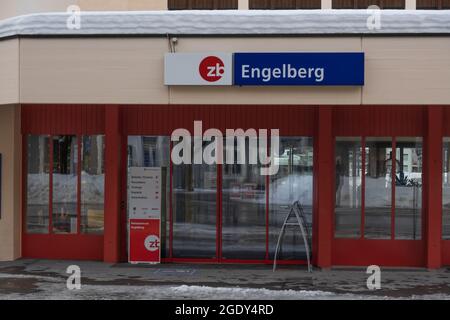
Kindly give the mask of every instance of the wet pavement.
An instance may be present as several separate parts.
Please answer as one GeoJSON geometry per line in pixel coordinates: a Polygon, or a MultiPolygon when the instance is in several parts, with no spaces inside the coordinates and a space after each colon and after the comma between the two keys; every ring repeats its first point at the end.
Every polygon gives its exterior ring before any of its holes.
{"type": "Polygon", "coordinates": [[[279,266],[275,273],[269,265],[166,264],[156,265],[109,264],[98,262],[34,260],[26,260],[10,262],[0,262],[0,299],[270,299],[450,299],[450,268],[431,271],[420,269],[381,268],[381,289],[369,290],[366,283],[369,276],[364,268],[335,268],[328,270],[315,269],[312,273],[308,273],[305,267],[293,266],[279,266]],[[81,271],[81,290],[68,290],[66,284],[70,275],[66,271],[69,265],[78,265],[81,271]]]}

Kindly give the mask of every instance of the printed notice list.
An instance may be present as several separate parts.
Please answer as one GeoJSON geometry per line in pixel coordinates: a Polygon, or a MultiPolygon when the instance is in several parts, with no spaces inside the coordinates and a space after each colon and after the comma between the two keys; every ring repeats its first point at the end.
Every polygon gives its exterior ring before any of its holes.
{"type": "Polygon", "coordinates": [[[161,211],[161,168],[145,167],[130,167],[129,184],[129,219],[160,219],[161,211]]]}

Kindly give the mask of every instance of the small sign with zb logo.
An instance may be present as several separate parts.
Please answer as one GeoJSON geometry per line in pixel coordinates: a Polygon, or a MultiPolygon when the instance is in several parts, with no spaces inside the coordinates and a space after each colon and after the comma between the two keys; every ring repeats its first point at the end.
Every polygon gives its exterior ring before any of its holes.
{"type": "Polygon", "coordinates": [[[161,169],[158,167],[131,167],[129,171],[128,188],[128,196],[129,234],[129,263],[160,263],[161,243],[160,237],[161,231],[160,225],[161,217],[161,169]]]}

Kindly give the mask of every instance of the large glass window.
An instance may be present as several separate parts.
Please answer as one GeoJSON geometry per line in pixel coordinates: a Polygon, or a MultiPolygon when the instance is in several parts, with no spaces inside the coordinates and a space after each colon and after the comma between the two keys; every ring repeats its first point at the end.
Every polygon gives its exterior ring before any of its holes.
{"type": "Polygon", "coordinates": [[[450,138],[446,136],[443,140],[443,169],[442,184],[443,182],[442,189],[442,239],[450,240],[450,138]]]}
{"type": "MultiPolygon", "coordinates": [[[[225,149],[222,157],[227,160],[228,152],[234,152],[234,164],[222,164],[220,173],[218,164],[210,164],[195,164],[196,155],[206,149],[215,140],[202,142],[202,150],[195,150],[195,142],[190,147],[191,164],[172,164],[172,218],[169,222],[170,202],[166,201],[166,214],[163,214],[162,229],[165,234],[162,238],[166,252],[171,248],[173,258],[202,259],[214,259],[263,260],[267,258],[272,259],[279,231],[290,206],[295,200],[299,200],[305,211],[309,227],[311,232],[312,216],[313,151],[312,138],[302,137],[291,137],[281,138],[280,150],[274,160],[279,166],[279,172],[273,176],[262,175],[260,161],[250,161],[250,147],[258,143],[256,138],[252,138],[253,144],[247,137],[242,145],[235,138],[233,151],[225,149]],[[270,181],[273,192],[268,199],[266,192],[266,186],[270,181]],[[240,150],[242,146],[246,160],[242,161],[240,150]],[[218,185],[222,185],[221,198],[218,192],[218,185]],[[267,202],[271,204],[270,211],[267,207],[267,202]],[[223,204],[221,208],[217,207],[219,203],[223,204]]],[[[174,142],[170,152],[169,137],[129,136],[128,141],[128,167],[143,166],[161,166],[166,177],[166,198],[170,191],[170,153],[177,153],[180,157],[184,157],[184,149],[179,147],[179,142],[174,142]]],[[[284,259],[306,259],[301,232],[297,229],[288,229],[279,258],[284,259]]],[[[168,253],[163,253],[162,257],[167,257],[168,253]]]]}
{"type": "Polygon", "coordinates": [[[28,135],[27,154],[27,219],[26,224],[28,233],[48,233],[49,229],[49,193],[50,179],[49,174],[50,170],[49,149],[49,136],[43,135],[28,135]]]}
{"type": "Polygon", "coordinates": [[[161,257],[163,258],[168,257],[169,243],[169,223],[167,223],[169,217],[170,205],[170,141],[168,136],[128,136],[128,167],[161,167],[161,180],[162,184],[161,188],[162,192],[161,197],[161,239],[162,243],[161,248],[161,257]]]}
{"type": "Polygon", "coordinates": [[[422,138],[408,138],[398,137],[396,140],[396,162],[397,166],[396,170],[395,205],[395,239],[421,239],[422,205],[422,138]]]}
{"type": "Polygon", "coordinates": [[[365,238],[380,239],[391,239],[391,233],[392,194],[392,163],[393,159],[392,150],[392,139],[389,137],[367,137],[365,140],[366,163],[365,174],[365,206],[364,210],[365,216],[365,221],[364,232],[365,238]]]}
{"type": "MultiPolygon", "coordinates": [[[[257,144],[257,138],[246,138],[245,145],[245,159],[244,164],[223,164],[222,212],[222,257],[228,259],[264,259],[266,254],[266,176],[261,175],[260,170],[261,166],[258,164],[249,164],[250,147],[253,143],[257,144]]],[[[225,149],[225,158],[228,152],[234,152],[237,160],[238,145],[235,138],[234,151],[225,149]]]]}
{"type": "Polygon", "coordinates": [[[81,187],[81,232],[88,233],[102,234],[104,227],[104,183],[105,179],[104,170],[104,136],[100,135],[95,135],[91,136],[82,136],[82,149],[81,187]]]}
{"type": "MultiPolygon", "coordinates": [[[[273,259],[279,234],[284,220],[289,212],[291,206],[295,201],[299,201],[303,208],[310,233],[312,237],[312,217],[313,175],[313,142],[312,138],[306,137],[280,137],[280,149],[275,161],[279,166],[279,170],[277,174],[270,176],[269,203],[270,203],[269,222],[269,258],[273,259]]],[[[286,230],[280,250],[277,259],[307,259],[302,236],[298,226],[289,226],[286,230]]]]}
{"type": "Polygon", "coordinates": [[[82,233],[102,234],[104,224],[104,137],[100,135],[96,136],[57,135],[53,136],[41,135],[29,135],[27,146],[28,159],[27,164],[27,198],[26,217],[27,233],[77,234],[82,233]]]}
{"type": "Polygon", "coordinates": [[[77,233],[77,209],[78,161],[78,148],[76,136],[52,136],[53,150],[53,163],[52,186],[52,224],[54,233],[77,233]]]}
{"type": "Polygon", "coordinates": [[[335,237],[340,238],[353,238],[361,236],[361,212],[362,166],[362,153],[361,138],[352,138],[336,137],[335,157],[335,188],[336,192],[335,209],[335,237]]]}
{"type": "MultiPolygon", "coordinates": [[[[212,258],[216,257],[216,232],[217,210],[216,206],[217,202],[217,165],[201,164],[187,164],[173,165],[173,256],[177,258],[212,258]]],[[[194,148],[191,153],[192,159],[191,163],[194,163],[194,148]]],[[[211,142],[203,142],[204,149],[211,142]]]]}
{"type": "Polygon", "coordinates": [[[409,239],[416,240],[421,239],[422,211],[422,137],[396,137],[394,141],[391,137],[365,137],[361,139],[357,138],[350,146],[351,138],[336,138],[336,180],[345,182],[336,182],[336,224],[335,233],[336,237],[342,237],[342,228],[352,229],[340,220],[344,216],[339,207],[357,208],[356,213],[362,212],[361,221],[363,223],[364,237],[368,239],[409,239]],[[353,191],[342,197],[340,189],[341,184],[353,191]],[[354,184],[363,186],[359,191],[354,188],[354,184]],[[348,198],[353,198],[357,201],[349,201],[348,198]],[[346,179],[355,181],[350,184],[346,179]],[[341,200],[346,200],[343,206],[341,200]],[[344,163],[343,168],[339,163],[344,163]],[[395,226],[394,235],[392,232],[395,226]],[[349,160],[345,160],[346,156],[349,160]]]}

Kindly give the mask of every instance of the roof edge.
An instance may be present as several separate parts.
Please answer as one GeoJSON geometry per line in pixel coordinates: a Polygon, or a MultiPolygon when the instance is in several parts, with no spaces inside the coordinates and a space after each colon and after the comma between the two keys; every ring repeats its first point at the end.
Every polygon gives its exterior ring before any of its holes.
{"type": "Polygon", "coordinates": [[[187,11],[127,11],[81,12],[79,28],[72,28],[73,18],[70,14],[65,12],[45,13],[39,13],[13,17],[0,21],[0,39],[18,36],[127,36],[187,35],[210,36],[258,36],[297,35],[301,36],[340,35],[445,35],[450,34],[450,10],[225,10],[221,11],[205,10],[187,11]],[[373,28],[377,22],[380,28],[373,28]]]}

